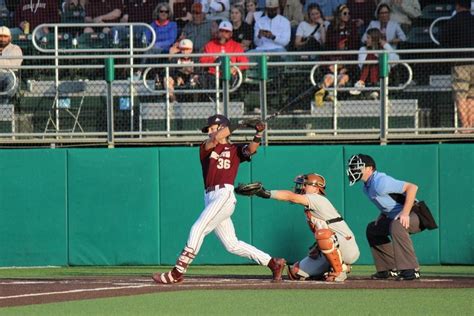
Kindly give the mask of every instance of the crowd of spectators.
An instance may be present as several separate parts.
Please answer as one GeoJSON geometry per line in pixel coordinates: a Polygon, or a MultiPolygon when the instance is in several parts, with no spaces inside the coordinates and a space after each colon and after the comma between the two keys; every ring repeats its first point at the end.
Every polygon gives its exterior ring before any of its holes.
{"type": "MultiPolygon", "coordinates": [[[[85,25],[80,32],[105,34],[114,40],[126,42],[125,38],[130,31],[128,26],[100,27],[100,23],[145,23],[151,26],[156,39],[149,53],[158,55],[179,52],[181,48],[192,49],[193,53],[209,52],[209,46],[214,53],[218,47],[221,52],[282,52],[293,50],[305,52],[326,50],[333,51],[359,50],[359,60],[374,59],[376,55],[369,52],[374,49],[384,49],[391,52],[395,49],[402,48],[413,25],[421,16],[423,7],[439,1],[397,0],[195,0],[32,0],[9,1],[0,0],[0,12],[9,11],[9,25],[13,39],[18,34],[28,34],[39,25],[45,23],[94,23],[99,25],[85,25]]],[[[334,85],[343,86],[356,83],[360,86],[373,83],[376,78],[376,69],[338,64],[337,73],[333,66],[322,67],[321,89],[316,95],[317,104],[321,104],[323,98],[332,98],[325,90],[334,85]]],[[[141,39],[144,45],[149,45],[153,37],[150,29],[136,26],[133,36],[141,39]]],[[[331,61],[346,60],[352,56],[335,54],[320,58],[331,61]]],[[[38,36],[47,35],[51,30],[44,26],[36,32],[38,36]]],[[[174,85],[181,81],[177,79],[167,85],[174,85]]],[[[470,30],[473,25],[467,25],[464,30],[470,30]]]]}

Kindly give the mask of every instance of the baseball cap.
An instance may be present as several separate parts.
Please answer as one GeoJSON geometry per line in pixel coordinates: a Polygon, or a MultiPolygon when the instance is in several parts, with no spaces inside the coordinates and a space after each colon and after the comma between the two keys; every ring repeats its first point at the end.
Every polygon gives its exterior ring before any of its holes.
{"type": "Polygon", "coordinates": [[[178,45],[180,49],[193,49],[193,42],[191,40],[187,39],[182,39],[179,43],[179,45],[178,45]]]}
{"type": "Polygon", "coordinates": [[[191,12],[194,13],[202,13],[203,9],[203,7],[201,3],[197,2],[196,2],[192,4],[191,8],[191,12]]]}
{"type": "Polygon", "coordinates": [[[375,170],[376,168],[376,164],[374,160],[371,156],[363,154],[359,154],[357,155],[360,159],[365,165],[367,167],[372,166],[375,170]]]}
{"type": "Polygon", "coordinates": [[[228,118],[226,116],[218,114],[211,116],[207,119],[207,125],[202,128],[201,130],[203,133],[207,133],[209,127],[216,124],[221,125],[229,126],[230,122],[228,118]]]}
{"type": "Polygon", "coordinates": [[[278,8],[279,6],[279,1],[277,0],[266,0],[265,5],[266,8],[278,8]]]}
{"type": "Polygon", "coordinates": [[[219,30],[226,30],[231,32],[233,31],[233,27],[231,23],[228,21],[225,20],[223,21],[219,24],[219,30]]]}
{"type": "Polygon", "coordinates": [[[5,26],[1,26],[3,27],[0,27],[0,35],[6,35],[10,37],[11,37],[11,33],[9,28],[5,26]]]}

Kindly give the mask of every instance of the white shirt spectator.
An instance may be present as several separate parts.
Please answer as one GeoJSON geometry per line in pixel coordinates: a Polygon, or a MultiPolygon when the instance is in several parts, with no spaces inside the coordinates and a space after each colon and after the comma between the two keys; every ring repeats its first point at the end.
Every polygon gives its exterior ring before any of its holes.
{"type": "Polygon", "coordinates": [[[207,14],[207,19],[210,20],[229,20],[230,10],[230,1],[228,0],[199,0],[203,7],[203,12],[207,14]]]}
{"type": "MultiPolygon", "coordinates": [[[[317,26],[312,25],[305,21],[302,21],[298,26],[296,33],[296,36],[301,36],[299,37],[305,38],[309,37],[314,30],[317,26]]],[[[321,42],[321,30],[319,29],[314,33],[313,37],[321,44],[325,44],[321,42]]],[[[327,30],[328,27],[330,23],[329,21],[324,21],[323,27],[327,30]]]]}
{"type": "MultiPolygon", "coordinates": [[[[384,50],[388,52],[388,59],[389,61],[393,61],[400,60],[399,55],[395,53],[394,49],[392,47],[389,43],[385,43],[383,47],[384,50]]],[[[359,49],[358,57],[358,61],[361,62],[359,66],[362,70],[363,64],[363,63],[366,59],[368,54],[372,52],[366,48],[368,47],[364,46],[359,49]]],[[[378,56],[378,54],[374,53],[372,53],[376,56],[378,56]]]]}
{"type": "Polygon", "coordinates": [[[259,51],[276,50],[280,49],[286,50],[286,46],[289,44],[291,37],[291,25],[289,20],[285,17],[280,15],[276,15],[272,20],[267,15],[263,15],[258,18],[256,16],[256,21],[254,29],[254,42],[256,46],[256,50],[259,51]],[[271,32],[275,37],[273,40],[269,38],[263,37],[259,38],[258,35],[260,30],[266,30],[271,32]]]}
{"type": "Polygon", "coordinates": [[[371,29],[372,28],[376,28],[380,30],[385,36],[387,42],[391,43],[394,39],[398,39],[403,42],[407,40],[406,36],[401,27],[397,22],[390,20],[390,22],[389,20],[385,29],[383,29],[382,30],[380,21],[376,20],[372,20],[374,21],[371,21],[364,34],[362,38],[362,42],[365,43],[367,38],[367,30],[371,29]]]}

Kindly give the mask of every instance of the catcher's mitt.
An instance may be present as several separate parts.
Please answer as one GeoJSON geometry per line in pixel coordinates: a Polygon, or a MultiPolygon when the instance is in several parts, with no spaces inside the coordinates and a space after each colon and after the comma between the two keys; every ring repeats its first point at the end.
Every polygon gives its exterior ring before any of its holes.
{"type": "Polygon", "coordinates": [[[259,182],[255,182],[253,183],[243,184],[239,184],[235,189],[235,193],[241,195],[247,196],[251,196],[256,195],[263,198],[270,198],[270,192],[264,189],[263,184],[259,182]]]}

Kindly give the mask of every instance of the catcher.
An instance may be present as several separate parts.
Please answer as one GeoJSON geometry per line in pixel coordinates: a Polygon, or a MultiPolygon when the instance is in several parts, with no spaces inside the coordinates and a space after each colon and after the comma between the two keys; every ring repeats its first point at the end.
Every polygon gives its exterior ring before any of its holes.
{"type": "Polygon", "coordinates": [[[325,195],[326,183],[325,178],[318,174],[312,173],[298,176],[294,179],[295,185],[294,193],[287,190],[266,190],[260,182],[239,185],[235,190],[237,194],[249,196],[256,195],[263,198],[269,198],[303,205],[309,226],[315,237],[316,241],[311,248],[307,257],[296,263],[288,269],[288,275],[291,280],[321,279],[331,282],[341,282],[345,280],[352,264],[359,258],[360,253],[353,233],[346,223],[325,195]]]}

